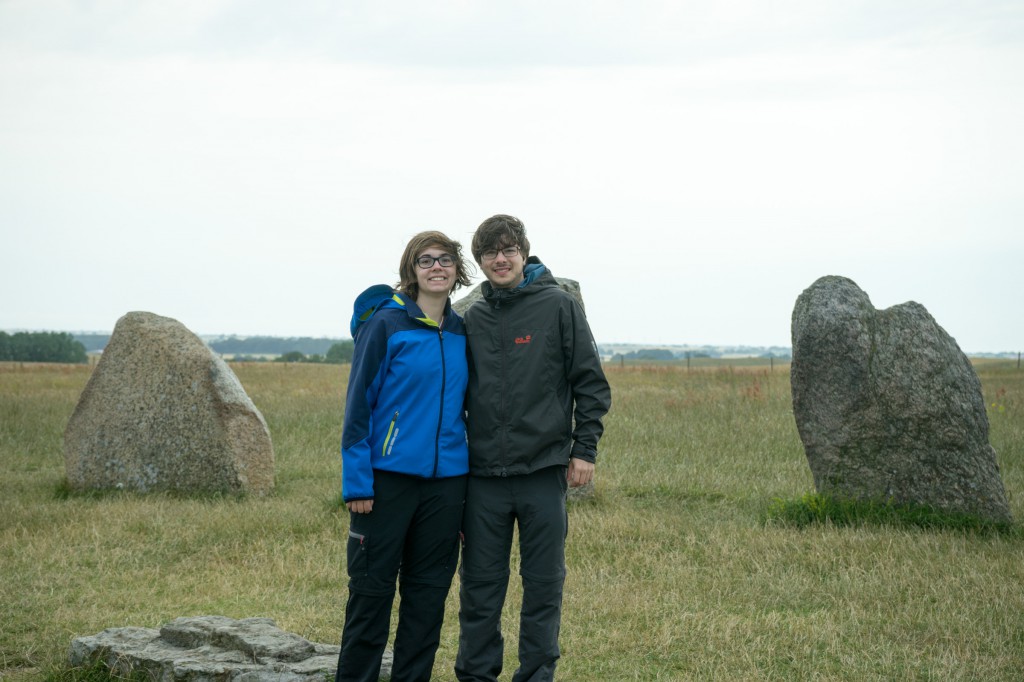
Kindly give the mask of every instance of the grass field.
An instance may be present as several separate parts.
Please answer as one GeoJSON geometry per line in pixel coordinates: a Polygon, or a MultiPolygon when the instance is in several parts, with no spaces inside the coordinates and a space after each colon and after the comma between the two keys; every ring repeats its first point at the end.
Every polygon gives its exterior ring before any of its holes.
{"type": "MultiPolygon", "coordinates": [[[[559,680],[1023,680],[1024,668],[1024,533],[941,530],[882,524],[788,526],[766,516],[775,499],[797,499],[814,488],[792,417],[787,365],[776,363],[772,371],[766,366],[704,368],[608,366],[614,401],[601,448],[596,495],[572,506],[559,680]]],[[[263,615],[314,641],[338,641],[346,595],[343,556],[347,516],[339,511],[340,466],[338,452],[347,366],[256,363],[233,367],[270,426],[277,459],[277,491],[266,499],[185,499],[162,495],[68,495],[63,484],[62,433],[91,367],[0,364],[0,678],[13,680],[60,679],[71,638],[118,626],[157,626],[178,616],[216,614],[239,618],[263,615]]],[[[978,363],[998,458],[1015,518],[1024,521],[1024,374],[1013,361],[978,363]]],[[[435,669],[435,680],[450,680],[457,640],[457,577],[435,669]]],[[[514,579],[506,612],[506,680],[515,666],[518,590],[514,579]]]]}

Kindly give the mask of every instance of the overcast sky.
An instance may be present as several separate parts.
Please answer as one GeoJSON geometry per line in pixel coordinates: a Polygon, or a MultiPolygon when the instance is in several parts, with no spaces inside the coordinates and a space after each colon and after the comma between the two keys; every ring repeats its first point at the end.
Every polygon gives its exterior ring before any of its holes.
{"type": "Polygon", "coordinates": [[[352,300],[366,285],[395,282],[401,250],[416,231],[439,228],[468,247],[475,227],[493,213],[511,213],[525,221],[534,252],[556,275],[579,280],[598,343],[789,345],[792,307],[800,292],[824,274],[850,277],[882,308],[910,300],[922,303],[967,352],[1024,350],[1024,3],[986,0],[575,1],[372,0],[294,2],[211,0],[0,0],[0,330],[109,331],[124,313],[141,309],[177,319],[198,334],[347,337],[352,300]]]}

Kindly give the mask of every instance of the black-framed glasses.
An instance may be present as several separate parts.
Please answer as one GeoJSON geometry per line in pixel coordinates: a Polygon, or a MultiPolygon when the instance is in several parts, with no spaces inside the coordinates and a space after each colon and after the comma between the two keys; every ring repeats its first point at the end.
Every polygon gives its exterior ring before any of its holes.
{"type": "Polygon", "coordinates": [[[440,263],[441,266],[446,267],[452,267],[455,263],[454,258],[448,254],[443,254],[436,257],[424,254],[416,259],[416,263],[420,269],[429,269],[433,267],[435,263],[440,263]]]}
{"type": "MultiPolygon", "coordinates": [[[[500,253],[509,259],[513,258],[520,253],[520,247],[518,245],[506,247],[500,250],[500,253]]],[[[497,249],[489,249],[482,252],[481,254],[482,260],[489,261],[496,259],[499,252],[497,249]]]]}

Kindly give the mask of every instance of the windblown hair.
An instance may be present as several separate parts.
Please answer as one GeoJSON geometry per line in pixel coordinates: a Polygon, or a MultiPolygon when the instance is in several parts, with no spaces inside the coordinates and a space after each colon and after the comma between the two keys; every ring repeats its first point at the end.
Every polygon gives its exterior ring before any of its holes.
{"type": "Polygon", "coordinates": [[[483,252],[492,249],[501,249],[519,245],[524,261],[529,257],[530,243],[526,236],[526,228],[522,221],[515,217],[509,215],[497,214],[484,221],[477,229],[474,235],[471,246],[472,254],[477,263],[481,263],[483,252]]]}
{"type": "Polygon", "coordinates": [[[450,293],[464,286],[469,286],[470,280],[468,269],[468,265],[463,256],[461,243],[451,239],[439,231],[425,231],[416,235],[409,241],[401,258],[399,270],[400,280],[396,285],[397,290],[415,300],[418,296],[419,288],[417,276],[418,268],[416,260],[427,248],[438,248],[451,255],[455,262],[455,282],[450,293]]]}

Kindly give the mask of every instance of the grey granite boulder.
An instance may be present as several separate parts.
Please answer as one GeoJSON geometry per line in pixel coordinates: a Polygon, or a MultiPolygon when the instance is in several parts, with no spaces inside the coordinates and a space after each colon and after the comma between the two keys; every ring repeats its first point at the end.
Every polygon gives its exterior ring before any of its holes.
{"type": "MultiPolygon", "coordinates": [[[[272,619],[264,618],[233,619],[221,616],[200,616],[175,619],[158,629],[138,627],[110,628],[95,635],[76,638],[72,641],[67,662],[73,667],[84,667],[99,662],[124,677],[140,673],[158,682],[297,682],[333,679],[337,664],[339,646],[314,643],[278,628],[272,619]]],[[[382,680],[390,680],[391,660],[390,653],[386,653],[380,674],[382,680]]]]}
{"type": "Polygon", "coordinates": [[[203,341],[176,320],[144,312],[130,312],[119,321],[64,431],[64,450],[67,479],[72,490],[125,489],[140,491],[218,492],[264,494],[272,490],[274,483],[274,457],[268,426],[229,367],[203,341]]]}
{"type": "Polygon", "coordinates": [[[911,302],[876,311],[868,297],[852,280],[829,275],[816,281],[798,297],[793,311],[791,380],[794,415],[818,492],[849,498],[921,504],[951,512],[966,513],[1001,522],[1012,520],[994,449],[989,445],[989,425],[979,379],[967,357],[920,303],[911,302]]]}

